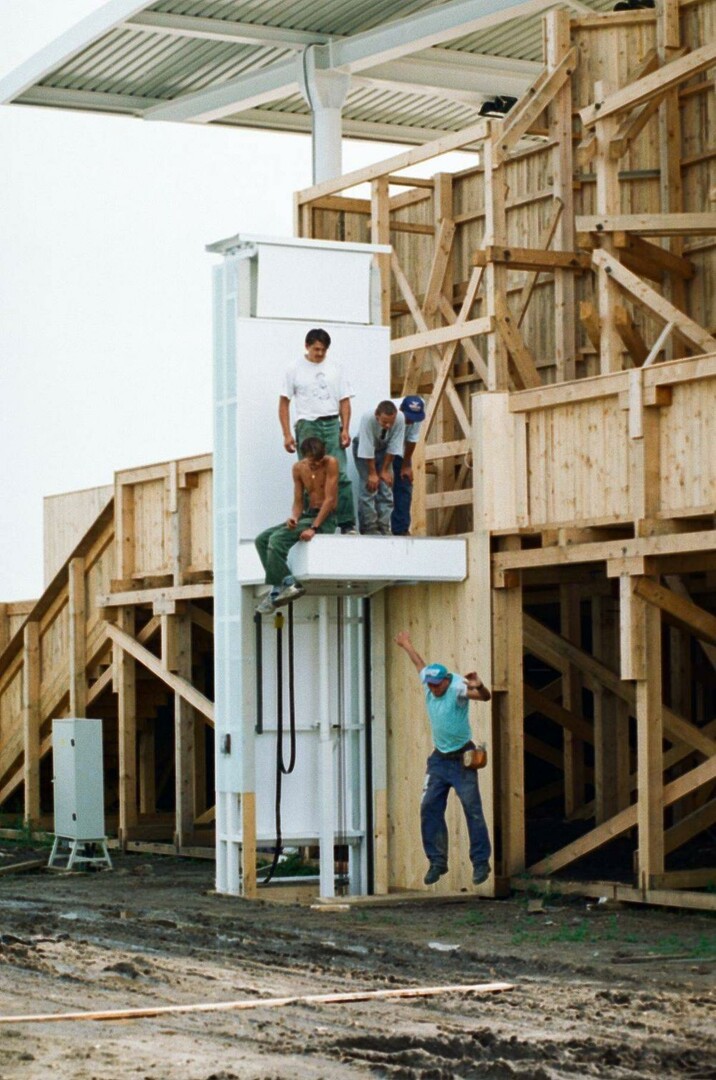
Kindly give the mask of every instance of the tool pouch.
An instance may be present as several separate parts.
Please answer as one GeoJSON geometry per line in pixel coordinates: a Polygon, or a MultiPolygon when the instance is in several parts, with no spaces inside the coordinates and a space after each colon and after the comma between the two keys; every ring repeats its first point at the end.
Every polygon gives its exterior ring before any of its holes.
{"type": "Polygon", "coordinates": [[[475,748],[469,749],[464,752],[462,758],[463,766],[468,769],[475,770],[481,769],[485,767],[487,763],[487,751],[484,744],[475,748]]]}

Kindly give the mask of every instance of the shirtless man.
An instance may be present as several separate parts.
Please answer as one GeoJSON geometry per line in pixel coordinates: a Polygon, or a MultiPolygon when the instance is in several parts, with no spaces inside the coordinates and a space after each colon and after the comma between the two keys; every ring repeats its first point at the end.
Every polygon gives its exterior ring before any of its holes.
{"type": "Polygon", "coordinates": [[[286,560],[289,550],[298,542],[309,542],[318,533],[333,533],[337,527],[335,512],[337,504],[339,467],[336,458],[325,453],[325,443],[316,436],[305,438],[300,447],[302,459],[293,465],[294,496],[291,514],[285,522],[267,529],[256,538],[255,544],[265,570],[267,583],[272,587],[255,610],[260,614],[270,614],[279,606],[294,601],[306,591],[291,574],[286,560]]]}

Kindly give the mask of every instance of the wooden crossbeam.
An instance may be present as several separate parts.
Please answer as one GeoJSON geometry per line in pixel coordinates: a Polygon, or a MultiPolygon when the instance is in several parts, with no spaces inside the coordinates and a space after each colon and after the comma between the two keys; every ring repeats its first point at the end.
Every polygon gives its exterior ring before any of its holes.
{"type": "Polygon", "coordinates": [[[215,708],[213,703],[196,689],[188,680],[167,670],[156,656],[139,643],[132,636],[113,624],[107,623],[107,632],[110,638],[122,649],[145,667],[191,705],[213,725],[215,708]]]}
{"type": "Polygon", "coordinates": [[[506,265],[509,269],[534,271],[538,270],[548,272],[555,269],[570,269],[580,271],[589,269],[591,265],[591,256],[587,253],[578,252],[550,251],[539,248],[508,247],[490,245],[473,254],[472,261],[474,266],[484,267],[489,262],[498,262],[506,265]]]}
{"type": "Polygon", "coordinates": [[[575,220],[578,247],[587,246],[590,242],[588,234],[596,233],[635,232],[642,236],[710,236],[716,233],[716,212],[704,213],[627,214],[577,216],[575,220]]]}
{"type": "Polygon", "coordinates": [[[575,70],[578,60],[577,49],[573,46],[557,66],[550,70],[545,68],[510,112],[496,147],[494,165],[500,164],[528,130],[537,118],[550,103],[575,70]]]}
{"type": "Polygon", "coordinates": [[[620,263],[617,259],[601,249],[593,252],[592,259],[594,266],[605,271],[612,280],[648,310],[666,323],[673,323],[676,330],[688,341],[706,353],[716,351],[716,339],[700,326],[620,263]]]}
{"type": "MultiPolygon", "coordinates": [[[[610,141],[609,148],[611,160],[619,160],[652,116],[657,112],[664,95],[657,95],[639,108],[626,116],[610,141]]],[[[660,65],[658,49],[654,48],[648,52],[635,74],[632,82],[635,82],[657,70],[660,65]]],[[[679,55],[683,55],[685,49],[679,49],[679,55]]]]}
{"type": "Polygon", "coordinates": [[[390,348],[391,355],[397,355],[419,349],[440,345],[472,336],[477,336],[492,332],[492,319],[487,316],[458,325],[441,327],[392,340],[390,348]]]}
{"type": "MultiPolygon", "coordinates": [[[[632,685],[624,681],[609,667],[529,615],[524,615],[523,619],[525,648],[560,671],[565,671],[568,664],[573,664],[581,670],[584,680],[593,685],[605,687],[628,704],[633,714],[636,704],[636,692],[632,685]]],[[[716,754],[716,742],[688,721],[663,705],[663,718],[664,728],[670,741],[684,742],[708,757],[716,754]]]]}
{"type": "Polygon", "coordinates": [[[696,268],[690,260],[656,244],[650,242],[637,235],[622,231],[618,231],[613,234],[613,242],[622,260],[631,269],[643,267],[646,276],[652,276],[659,281],[665,272],[684,280],[690,280],[695,276],[696,268]]]}
{"type": "Polygon", "coordinates": [[[622,305],[615,305],[614,313],[617,332],[636,366],[642,366],[649,354],[649,350],[643,339],[630,314],[622,305]]]}
{"type": "MultiPolygon", "coordinates": [[[[577,840],[534,864],[528,868],[528,873],[534,875],[554,873],[637,825],[638,805],[633,804],[577,840]]],[[[716,755],[663,787],[663,805],[667,806],[716,778],[716,755]]]]}
{"type": "MultiPolygon", "coordinates": [[[[473,364],[475,371],[487,386],[488,372],[486,361],[471,338],[465,338],[461,343],[464,351],[473,364]]],[[[455,313],[452,305],[445,295],[441,294],[439,301],[439,307],[442,314],[448,324],[453,325],[457,322],[458,317],[455,313]]],[[[481,277],[476,290],[478,292],[481,277]]]]}
{"type": "Polygon", "coordinates": [[[655,96],[661,97],[664,93],[692,76],[713,66],[716,61],[716,42],[712,42],[684,56],[665,64],[656,71],[610,94],[603,101],[597,101],[580,111],[580,117],[585,128],[591,127],[598,122],[648,101],[655,96]]]}
{"type": "Polygon", "coordinates": [[[599,352],[601,340],[601,331],[599,319],[595,305],[589,301],[580,301],[579,314],[580,321],[583,325],[589,339],[594,348],[599,352]]]}
{"type": "Polygon", "coordinates": [[[668,588],[645,577],[638,577],[634,585],[634,593],[661,610],[673,621],[695,636],[713,646],[716,645],[716,617],[701,608],[691,601],[677,595],[668,588]]]}
{"type": "Polygon", "coordinates": [[[542,694],[534,688],[524,683],[524,699],[527,707],[526,716],[533,712],[538,712],[546,716],[583,741],[593,744],[594,740],[594,734],[592,725],[580,715],[566,708],[542,694]]]}
{"type": "Polygon", "coordinates": [[[518,389],[525,389],[538,387],[542,385],[534,357],[526,345],[520,331],[503,301],[499,297],[497,308],[496,328],[504,342],[512,362],[513,374],[514,381],[518,389]]]}

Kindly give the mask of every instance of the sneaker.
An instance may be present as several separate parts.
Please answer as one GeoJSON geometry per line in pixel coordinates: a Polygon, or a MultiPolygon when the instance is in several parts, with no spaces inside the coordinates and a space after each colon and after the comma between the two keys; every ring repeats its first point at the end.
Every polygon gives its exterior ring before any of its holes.
{"type": "Polygon", "coordinates": [[[488,878],[491,871],[490,862],[476,863],[473,869],[472,881],[473,885],[479,885],[485,882],[488,878]]]}
{"type": "Polygon", "coordinates": [[[345,524],[340,527],[340,534],[344,536],[357,536],[359,535],[357,527],[353,524],[345,524]]]}
{"type": "Polygon", "coordinates": [[[273,587],[263,598],[254,610],[260,615],[267,614],[271,614],[275,609],[276,601],[281,590],[277,587],[273,587]]]}
{"type": "Polygon", "coordinates": [[[274,606],[276,607],[285,605],[294,601],[305,594],[305,588],[295,581],[284,585],[274,600],[274,606]]]}
{"type": "Polygon", "coordinates": [[[424,884],[429,885],[436,884],[440,877],[447,873],[447,867],[443,867],[435,863],[431,863],[424,877],[424,884]]]}

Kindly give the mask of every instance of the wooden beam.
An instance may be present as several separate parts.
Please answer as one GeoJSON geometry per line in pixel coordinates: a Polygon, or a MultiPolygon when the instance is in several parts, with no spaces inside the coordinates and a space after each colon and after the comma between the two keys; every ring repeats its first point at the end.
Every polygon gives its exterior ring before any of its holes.
{"type": "MultiPolygon", "coordinates": [[[[545,249],[549,248],[555,236],[564,217],[565,201],[560,197],[554,197],[552,212],[548,221],[541,233],[538,242],[538,248],[545,249]]],[[[517,305],[518,314],[516,320],[518,328],[522,325],[528,306],[541,271],[537,270],[529,274],[523,285],[517,305]]],[[[569,236],[573,235],[573,226],[568,230],[569,236]]]]}
{"type": "Polygon", "coordinates": [[[114,684],[118,695],[119,807],[118,839],[123,847],[126,843],[131,830],[136,824],[138,819],[137,756],[137,712],[136,667],[134,658],[121,647],[113,634],[131,638],[135,628],[135,610],[128,606],[118,611],[118,626],[106,625],[107,632],[114,643],[113,656],[114,684]]]}
{"type": "Polygon", "coordinates": [[[663,736],[664,732],[662,698],[661,624],[659,611],[637,600],[644,609],[638,622],[643,641],[644,667],[643,677],[636,680],[637,760],[638,785],[637,790],[638,859],[639,884],[644,888],[651,887],[653,877],[664,871],[662,775],[663,736]]]}
{"type": "Polygon", "coordinates": [[[123,652],[134,658],[202,714],[213,727],[214,723],[214,703],[193,687],[189,681],[165,669],[161,661],[152,653],[141,645],[128,633],[113,624],[107,624],[107,633],[123,652]]]}
{"type": "MultiPolygon", "coordinates": [[[[543,873],[552,874],[634,827],[637,823],[638,808],[636,804],[627,808],[577,840],[529,867],[527,873],[535,876],[543,873]]],[[[665,786],[663,790],[663,805],[668,806],[685,795],[716,778],[716,755],[665,786]]]]}
{"type": "Polygon", "coordinates": [[[640,577],[635,580],[634,592],[650,604],[656,606],[672,620],[701,640],[712,646],[716,646],[716,617],[691,601],[676,595],[672,590],[649,579],[640,577]]]}
{"type": "Polygon", "coordinates": [[[685,235],[692,236],[709,236],[716,233],[716,212],[700,213],[613,214],[576,216],[576,233],[596,234],[622,232],[634,232],[643,236],[660,236],[664,237],[685,235]]]}
{"type": "Polygon", "coordinates": [[[81,556],[69,560],[68,572],[69,642],[69,675],[70,717],[81,718],[86,716],[87,683],[86,678],[86,606],[85,561],[81,556]]]}
{"type": "Polygon", "coordinates": [[[501,164],[507,156],[572,75],[577,65],[578,57],[577,50],[574,46],[552,70],[545,68],[509,113],[503,130],[497,143],[496,165],[501,164]]]}
{"type": "Polygon", "coordinates": [[[41,683],[40,660],[40,641],[39,624],[35,621],[25,622],[23,630],[22,705],[23,745],[24,761],[23,770],[24,792],[24,822],[30,826],[40,819],[40,725],[41,721],[40,704],[41,683]]]}
{"type": "MultiPolygon", "coordinates": [[[[371,182],[371,239],[374,244],[390,244],[390,223],[389,186],[387,176],[378,176],[371,182]]],[[[375,257],[377,262],[380,278],[380,298],[381,324],[390,326],[391,277],[390,272],[390,255],[383,253],[375,257]]]]}
{"type": "Polygon", "coordinates": [[[645,102],[656,96],[661,97],[664,92],[692,76],[713,66],[716,61],[716,42],[712,42],[684,56],[665,64],[656,71],[614,92],[608,94],[580,111],[581,124],[586,128],[645,102]]]}
{"type": "Polygon", "coordinates": [[[642,366],[649,354],[649,350],[644,341],[629,312],[621,305],[617,304],[614,308],[614,320],[616,329],[624,345],[636,366],[642,366]]]}
{"type": "Polygon", "coordinates": [[[504,263],[509,269],[534,271],[535,270],[550,271],[559,268],[581,271],[589,269],[591,264],[591,256],[587,253],[571,251],[552,251],[519,247],[508,247],[489,245],[473,254],[472,260],[473,266],[484,267],[490,262],[504,263]]]}
{"type": "Polygon", "coordinates": [[[149,604],[164,601],[178,601],[213,597],[214,591],[212,582],[207,582],[175,587],[171,586],[123,591],[107,594],[99,594],[96,599],[96,605],[101,608],[108,607],[120,607],[128,605],[149,604]]]}
{"type": "MultiPolygon", "coordinates": [[[[182,693],[175,692],[174,699],[175,725],[175,827],[174,840],[176,848],[180,848],[193,842],[196,810],[194,774],[195,766],[195,710],[182,693]]],[[[172,633],[175,639],[174,648],[177,675],[191,685],[192,675],[192,628],[190,615],[181,614],[172,617],[172,633]]]]}
{"type": "Polygon", "coordinates": [[[490,333],[492,329],[492,321],[488,316],[456,325],[436,328],[393,340],[390,347],[391,355],[398,355],[415,350],[439,345],[469,337],[490,333]]]}
{"type": "Polygon", "coordinates": [[[670,274],[684,280],[690,280],[695,276],[696,268],[691,260],[676,254],[635,234],[618,230],[614,235],[614,245],[623,260],[626,253],[640,262],[642,266],[647,266],[660,277],[664,274],[670,274]]]}

